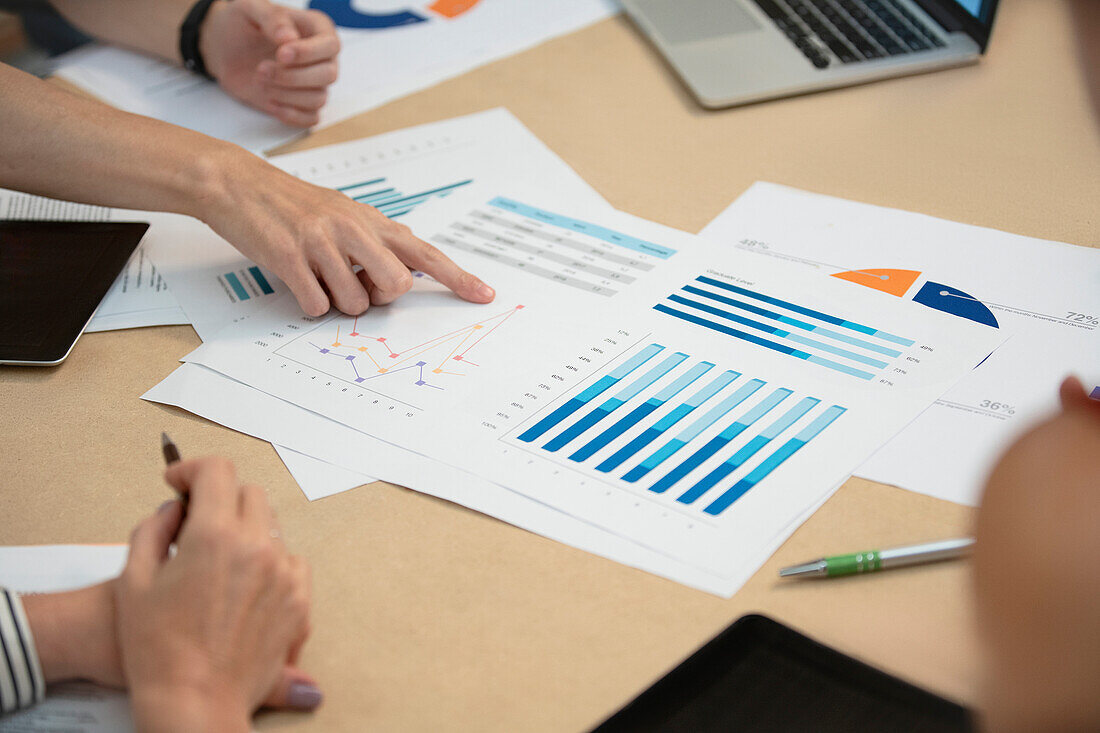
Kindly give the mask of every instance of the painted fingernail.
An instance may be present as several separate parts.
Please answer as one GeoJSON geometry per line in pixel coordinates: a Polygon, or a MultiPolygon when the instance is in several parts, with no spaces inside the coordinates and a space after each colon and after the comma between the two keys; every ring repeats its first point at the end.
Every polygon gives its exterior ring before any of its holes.
{"type": "Polygon", "coordinates": [[[323,693],[316,687],[307,683],[295,682],[290,685],[287,696],[287,703],[292,708],[302,710],[310,710],[314,709],[320,705],[323,699],[323,693]]]}
{"type": "Polygon", "coordinates": [[[482,297],[487,299],[491,299],[495,297],[495,290],[486,284],[482,283],[478,289],[478,294],[482,297]]]}
{"type": "Polygon", "coordinates": [[[157,514],[164,513],[170,511],[177,502],[176,500],[168,500],[159,506],[157,510],[157,514]]]}

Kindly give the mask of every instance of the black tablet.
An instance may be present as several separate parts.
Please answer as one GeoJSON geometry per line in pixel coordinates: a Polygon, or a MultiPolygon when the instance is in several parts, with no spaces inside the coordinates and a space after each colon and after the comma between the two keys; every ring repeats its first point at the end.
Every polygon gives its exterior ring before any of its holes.
{"type": "Polygon", "coordinates": [[[101,301],[141,240],[149,225],[144,223],[64,222],[0,221],[0,363],[22,365],[56,365],[67,356],[101,301]]]}
{"type": "Polygon", "coordinates": [[[840,653],[766,617],[752,614],[739,619],[596,729],[596,733],[657,732],[697,733],[748,731],[755,733],[889,731],[893,733],[952,733],[972,730],[967,710],[955,703],[941,698],[840,653]]]}

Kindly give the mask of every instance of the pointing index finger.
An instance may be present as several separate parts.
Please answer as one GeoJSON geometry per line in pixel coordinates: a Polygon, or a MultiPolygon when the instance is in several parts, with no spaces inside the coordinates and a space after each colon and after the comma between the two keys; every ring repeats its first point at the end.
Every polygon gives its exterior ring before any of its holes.
{"type": "Polygon", "coordinates": [[[490,303],[495,297],[495,290],[472,274],[461,268],[437,248],[413,235],[406,227],[400,227],[391,235],[389,243],[391,248],[407,266],[426,273],[447,287],[464,300],[476,303],[490,303]]]}

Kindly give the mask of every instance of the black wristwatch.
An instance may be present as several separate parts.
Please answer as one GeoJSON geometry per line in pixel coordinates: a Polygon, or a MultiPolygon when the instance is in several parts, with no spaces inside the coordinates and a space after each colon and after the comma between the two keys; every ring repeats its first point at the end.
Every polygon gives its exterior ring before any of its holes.
{"type": "Polygon", "coordinates": [[[207,69],[200,50],[200,27],[210,8],[215,0],[198,0],[192,7],[185,18],[180,28],[179,47],[184,66],[189,70],[214,81],[214,78],[207,69]]]}

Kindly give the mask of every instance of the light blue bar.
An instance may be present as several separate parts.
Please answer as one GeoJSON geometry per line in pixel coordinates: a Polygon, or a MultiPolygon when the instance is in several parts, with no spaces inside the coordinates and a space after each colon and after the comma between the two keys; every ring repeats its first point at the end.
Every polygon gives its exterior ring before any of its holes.
{"type": "Polygon", "coordinates": [[[643,404],[638,406],[624,417],[570,456],[570,460],[578,462],[586,460],[666,403],[670,399],[712,368],[714,363],[700,362],[671,383],[643,404]]]}
{"type": "Polygon", "coordinates": [[[633,357],[629,359],[619,366],[608,373],[608,376],[617,380],[621,379],[662,351],[665,347],[656,343],[652,343],[633,357]]]}
{"type": "MultiPolygon", "coordinates": [[[[650,491],[661,493],[669,489],[701,465],[764,415],[792,394],[791,389],[779,388],[743,416],[736,420],[715,437],[650,487],[650,491]]],[[[764,440],[758,436],[753,440],[764,440]]]]}
{"type": "Polygon", "coordinates": [[[240,300],[248,300],[250,296],[241,283],[238,277],[235,273],[224,273],[224,277],[230,285],[240,300]]]}
{"type": "Polygon", "coordinates": [[[523,442],[532,442],[586,404],[620,381],[624,377],[662,351],[666,347],[652,343],[606,375],[602,377],[579,394],[571,399],[523,433],[517,439],[523,442]]]}
{"type": "Polygon", "coordinates": [[[502,197],[497,197],[490,201],[489,205],[572,231],[580,232],[609,243],[642,253],[666,260],[676,253],[676,250],[660,245],[642,240],[596,225],[536,208],[502,197]]]}
{"type": "Polygon", "coordinates": [[[805,397],[782,416],[760,433],[761,437],[767,438],[769,440],[773,439],[788,428],[810,410],[821,402],[814,397],[805,397]]]}
{"type": "Polygon", "coordinates": [[[694,409],[698,407],[708,400],[728,385],[741,376],[741,373],[731,370],[727,370],[697,392],[685,401],[685,405],[689,406],[694,409]]]}
{"type": "Polygon", "coordinates": [[[874,335],[885,340],[905,346],[911,346],[916,342],[913,340],[901,337],[882,331],[874,331],[874,335]]]}
{"type": "Polygon", "coordinates": [[[705,508],[704,512],[713,515],[718,515],[752,488],[803,446],[819,434],[842,414],[846,411],[846,408],[833,405],[756,467],[749,474],[705,508]]]}
{"type": "Polygon", "coordinates": [[[715,364],[707,362],[700,362],[667,386],[655,395],[654,399],[663,404],[687,387],[715,366],[715,364]]]}
{"type": "Polygon", "coordinates": [[[542,449],[552,452],[557,451],[601,421],[624,404],[629,401],[688,358],[688,354],[677,352],[665,359],[626,387],[613,397],[609,399],[544,445],[542,449]]]}
{"type": "Polygon", "coordinates": [[[839,371],[862,379],[869,380],[873,378],[874,374],[851,367],[837,362],[812,355],[808,355],[805,359],[812,363],[839,371]]]}
{"type": "Polygon", "coordinates": [[[868,365],[883,368],[887,366],[887,362],[860,354],[844,349],[791,333],[786,338],[797,343],[816,348],[829,353],[847,358],[868,365]]]}

